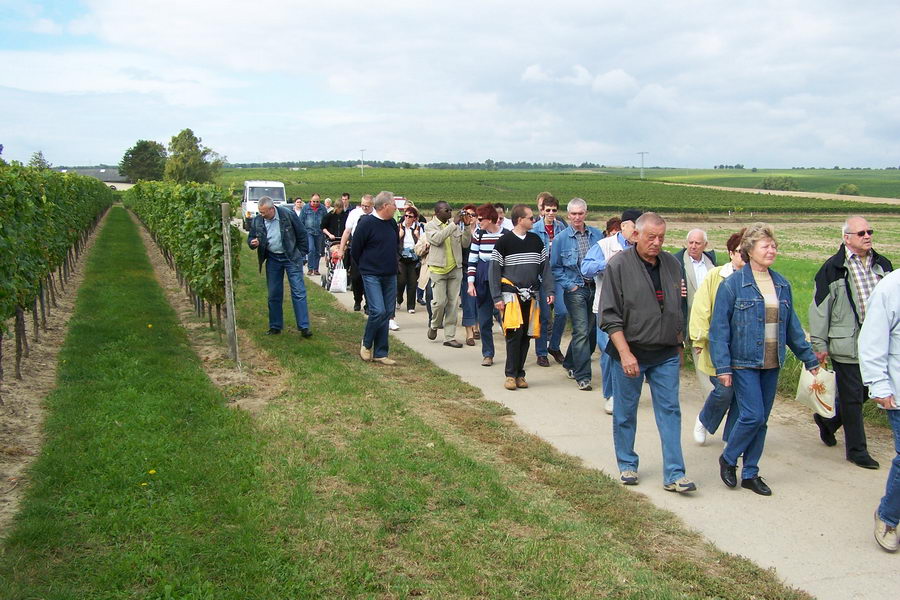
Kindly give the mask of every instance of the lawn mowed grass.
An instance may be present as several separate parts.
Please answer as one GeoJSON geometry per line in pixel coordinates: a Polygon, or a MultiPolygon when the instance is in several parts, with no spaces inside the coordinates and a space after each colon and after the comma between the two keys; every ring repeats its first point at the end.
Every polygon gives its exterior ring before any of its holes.
{"type": "MultiPolygon", "coordinates": [[[[506,408],[483,399],[479,391],[392,340],[392,355],[401,365],[389,368],[362,362],[356,357],[364,319],[341,310],[327,292],[309,286],[314,338],[303,339],[288,327],[281,336],[266,336],[265,283],[249,253],[244,257],[238,293],[238,323],[290,373],[289,389],[254,417],[227,408],[221,394],[208,382],[157,286],[133,226],[122,209],[113,210],[92,255],[61,361],[58,390],[49,397],[45,448],[32,471],[32,485],[0,561],[2,598],[428,598],[807,598],[744,559],[721,553],[666,512],[512,425],[506,408]]],[[[273,377],[271,370],[260,369],[253,378],[273,377]]]]}

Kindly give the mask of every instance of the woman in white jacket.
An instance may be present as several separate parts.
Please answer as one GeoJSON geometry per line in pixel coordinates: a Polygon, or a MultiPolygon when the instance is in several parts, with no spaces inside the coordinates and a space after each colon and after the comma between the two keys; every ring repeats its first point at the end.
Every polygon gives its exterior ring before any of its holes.
{"type": "Polygon", "coordinates": [[[865,318],[858,340],[859,361],[863,382],[868,388],[869,396],[885,410],[892,428],[896,453],[887,480],[885,494],[874,516],[875,526],[874,535],[880,546],[889,552],[895,552],[899,546],[897,527],[900,520],[900,400],[897,395],[900,390],[900,269],[888,275],[876,286],[869,299],[865,318]]]}

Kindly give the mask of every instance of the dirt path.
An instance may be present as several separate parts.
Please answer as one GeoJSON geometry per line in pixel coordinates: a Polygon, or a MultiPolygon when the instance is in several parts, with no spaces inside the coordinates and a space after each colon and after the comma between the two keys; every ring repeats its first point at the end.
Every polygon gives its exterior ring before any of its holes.
{"type": "Polygon", "coordinates": [[[763,194],[781,196],[788,196],[848,201],[865,203],[888,204],[900,205],[900,199],[894,198],[842,195],[838,194],[819,192],[785,191],[777,190],[766,190],[751,188],[741,188],[684,183],[664,182],[655,182],[667,185],[690,187],[696,187],[745,193],[754,194],[763,194]]]}
{"type": "Polygon", "coordinates": [[[23,360],[23,380],[14,379],[15,343],[13,335],[3,337],[3,368],[5,375],[2,385],[3,404],[0,408],[0,538],[5,537],[28,484],[27,469],[39,453],[42,442],[42,426],[44,418],[43,399],[56,388],[57,358],[66,336],[68,322],[74,311],[78,291],[83,280],[84,264],[92,249],[97,236],[107,221],[105,215],[82,252],[69,277],[64,290],[56,296],[57,308],[49,307],[46,330],[41,330],[39,341],[34,340],[30,316],[26,315],[26,326],[30,349],[30,356],[23,360]]]}
{"type": "MultiPolygon", "coordinates": [[[[872,538],[872,514],[882,494],[893,451],[889,431],[869,426],[869,448],[883,468],[869,472],[844,461],[842,437],[837,447],[827,448],[820,441],[809,413],[791,401],[778,400],[770,418],[766,448],[761,464],[762,473],[775,492],[768,499],[744,490],[726,488],[719,479],[717,460],[723,449],[719,436],[702,448],[693,442],[691,430],[702,401],[694,375],[682,375],[680,394],[682,406],[682,442],[688,475],[698,484],[698,491],[688,497],[663,491],[660,444],[646,386],[639,410],[636,449],[641,458],[641,483],[633,491],[646,495],[654,503],[679,515],[689,527],[698,531],[724,551],[744,555],[765,568],[772,568],[790,585],[805,590],[822,599],[846,600],[857,598],[871,600],[896,598],[900,580],[897,557],[882,551],[872,538]]],[[[514,421],[523,429],[546,440],[562,451],[581,458],[585,465],[618,477],[611,432],[611,417],[603,412],[599,372],[595,355],[593,392],[579,392],[557,364],[547,368],[536,367],[533,350],[526,364],[530,389],[511,392],[503,389],[503,341],[495,332],[497,351],[493,368],[482,368],[480,346],[451,349],[426,339],[426,311],[418,305],[416,314],[396,311],[401,330],[392,333],[392,340],[399,340],[445,369],[482,390],[486,398],[502,403],[514,411],[514,421]]],[[[352,294],[337,294],[338,301],[349,309],[352,305],[352,294]]]]}

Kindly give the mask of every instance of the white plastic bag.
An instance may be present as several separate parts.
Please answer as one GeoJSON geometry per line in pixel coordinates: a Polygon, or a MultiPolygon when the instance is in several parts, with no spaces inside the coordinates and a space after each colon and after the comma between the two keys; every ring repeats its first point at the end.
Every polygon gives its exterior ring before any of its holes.
{"type": "Polygon", "coordinates": [[[835,373],[820,366],[818,373],[814,377],[808,370],[803,369],[800,374],[796,397],[796,401],[810,408],[824,418],[830,418],[835,416],[836,383],[835,373]]]}
{"type": "Polygon", "coordinates": [[[332,293],[345,293],[347,290],[347,270],[339,260],[333,272],[331,284],[329,290],[332,293]]]}

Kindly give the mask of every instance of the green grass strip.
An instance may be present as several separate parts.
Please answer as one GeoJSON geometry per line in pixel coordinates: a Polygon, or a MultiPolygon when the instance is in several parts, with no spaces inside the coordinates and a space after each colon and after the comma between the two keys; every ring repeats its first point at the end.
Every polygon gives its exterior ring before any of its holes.
{"type": "Polygon", "coordinates": [[[266,517],[272,507],[260,485],[261,444],[247,415],[225,408],[222,397],[203,372],[156,281],[136,229],[124,209],[113,208],[93,250],[60,360],[57,390],[47,398],[46,442],[31,474],[32,485],[0,563],[0,594],[4,598],[232,598],[277,597],[269,571],[271,561],[285,561],[265,542],[266,517]]]}

